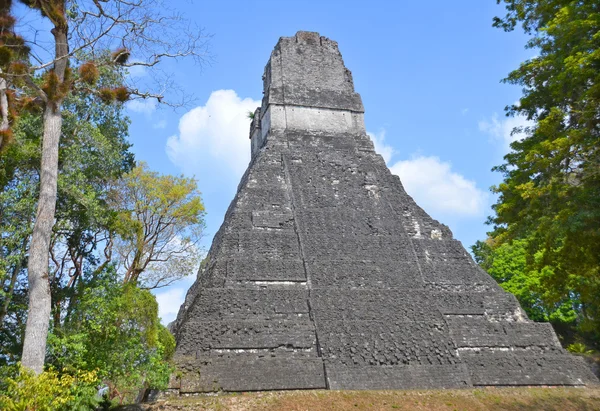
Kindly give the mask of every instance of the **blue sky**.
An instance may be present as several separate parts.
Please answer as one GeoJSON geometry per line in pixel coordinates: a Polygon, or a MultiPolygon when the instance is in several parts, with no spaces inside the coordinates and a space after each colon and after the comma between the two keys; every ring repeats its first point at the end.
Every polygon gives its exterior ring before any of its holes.
{"type": "MultiPolygon", "coordinates": [[[[209,247],[249,160],[248,120],[245,114],[261,103],[263,69],[279,36],[293,36],[297,30],[316,31],[338,42],[347,67],[352,71],[357,92],[362,95],[367,129],[393,172],[400,176],[406,189],[427,212],[449,226],[466,248],[484,237],[488,228],[484,223],[494,199],[488,188],[501,180],[499,175],[490,171],[509,150],[510,130],[525,120],[505,118],[503,108],[519,99],[520,89],[499,82],[521,62],[534,55],[534,51],[524,49],[526,38],[521,32],[506,33],[491,26],[493,16],[505,14],[495,0],[433,1],[293,1],[177,2],[184,15],[211,34],[212,63],[199,67],[188,62],[166,65],[177,83],[197,99],[193,104],[177,111],[142,102],[128,103],[131,120],[130,136],[137,159],[145,161],[158,172],[196,176],[207,210],[205,248],[209,247]]],[[[172,320],[196,274],[167,289],[157,290],[157,296],[164,323],[172,320]]],[[[150,74],[142,69],[132,74],[142,79],[150,74]]]]}

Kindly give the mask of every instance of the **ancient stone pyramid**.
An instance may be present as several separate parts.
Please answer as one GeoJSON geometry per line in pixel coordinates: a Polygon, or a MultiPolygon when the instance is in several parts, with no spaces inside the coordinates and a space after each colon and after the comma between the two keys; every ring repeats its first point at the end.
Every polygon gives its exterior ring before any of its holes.
{"type": "Polygon", "coordinates": [[[549,324],[530,322],[513,296],[504,292],[489,275],[480,269],[446,226],[434,220],[407,195],[398,177],[391,174],[365,132],[362,100],[354,90],[351,72],[346,69],[336,43],[316,33],[299,32],[293,37],[279,39],[264,72],[264,100],[256,111],[250,131],[252,159],[212,245],[206,261],[179,312],[174,328],[177,341],[176,358],[181,371],[171,386],[183,393],[219,390],[232,391],[323,388],[340,389],[378,389],[464,387],[486,385],[585,385],[596,379],[581,359],[564,352],[549,324]]]}

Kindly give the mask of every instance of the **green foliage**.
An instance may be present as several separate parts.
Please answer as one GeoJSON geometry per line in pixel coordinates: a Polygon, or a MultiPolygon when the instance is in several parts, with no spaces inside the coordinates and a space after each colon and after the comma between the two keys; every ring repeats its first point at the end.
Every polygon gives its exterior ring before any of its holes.
{"type": "Polygon", "coordinates": [[[155,297],[148,291],[139,289],[130,284],[122,284],[113,269],[106,271],[96,284],[87,286],[66,323],[60,327],[55,327],[48,340],[49,352],[47,361],[60,370],[95,370],[103,382],[109,386],[111,398],[134,400],[140,387],[165,388],[172,370],[167,360],[174,350],[174,338],[158,321],[158,307],[155,297]]]}
{"type": "Polygon", "coordinates": [[[174,337],[168,329],[161,324],[158,324],[159,329],[158,330],[158,342],[161,347],[162,345],[163,353],[163,360],[167,361],[171,359],[174,355],[176,346],[176,342],[174,337]]]}
{"type": "MultiPolygon", "coordinates": [[[[71,301],[77,301],[78,282],[90,280],[110,259],[110,239],[117,213],[107,205],[107,193],[123,173],[133,168],[133,156],[126,140],[129,121],[124,115],[122,107],[106,105],[92,95],[75,92],[63,103],[63,133],[59,149],[59,174],[56,219],[52,237],[52,251],[50,263],[50,278],[54,321],[58,324],[69,316],[71,301]]],[[[19,360],[27,306],[27,254],[38,199],[41,150],[42,112],[23,112],[14,125],[14,140],[0,158],[0,363],[14,363],[19,360]]],[[[123,81],[123,71],[103,66],[99,71],[99,84],[116,86],[123,81]]]]}
{"type": "Polygon", "coordinates": [[[569,352],[576,354],[588,354],[588,355],[593,353],[593,350],[589,350],[585,344],[580,342],[579,342],[568,345],[566,348],[569,352]]]}
{"type": "Polygon", "coordinates": [[[533,122],[533,126],[522,130],[527,137],[511,144],[512,151],[505,156],[505,163],[495,169],[503,174],[504,181],[492,190],[499,195],[494,208],[496,215],[489,219],[495,229],[490,233],[495,249],[516,240],[527,239],[526,271],[542,294],[546,305],[559,306],[566,301],[578,302],[567,309],[567,317],[575,309],[580,331],[595,334],[596,341],[600,341],[600,168],[600,3],[592,1],[543,0],[497,0],[506,5],[507,15],[494,21],[495,26],[511,31],[519,24],[532,36],[526,47],[536,49],[538,56],[524,62],[504,80],[522,87],[523,95],[518,104],[506,108],[509,115],[523,115],[533,122]]]}
{"type": "Polygon", "coordinates": [[[94,371],[77,371],[73,373],[60,373],[53,369],[49,369],[38,375],[20,366],[16,367],[5,367],[1,369],[5,374],[4,383],[0,390],[0,409],[8,411],[28,411],[32,410],[41,411],[68,410],[87,410],[94,409],[98,404],[97,391],[98,377],[94,371]]]}
{"type": "MultiPolygon", "coordinates": [[[[131,180],[133,164],[133,158],[126,140],[129,120],[124,116],[122,106],[105,104],[92,95],[75,91],[63,103],[63,132],[59,152],[58,198],[49,267],[53,315],[47,349],[47,359],[53,368],[42,374],[39,381],[27,380],[27,384],[53,384],[58,387],[83,373],[96,373],[99,383],[108,385],[110,397],[119,401],[134,400],[139,390],[147,387],[165,388],[171,371],[170,360],[175,348],[175,338],[159,323],[157,302],[151,294],[136,287],[134,282],[124,283],[116,272],[112,246],[118,239],[117,234],[131,238],[124,226],[131,210],[112,202],[115,188],[128,183],[136,189],[144,188],[149,212],[169,211],[168,217],[177,219],[167,228],[184,247],[174,251],[183,251],[172,261],[193,261],[198,256],[192,239],[198,239],[204,210],[193,180],[159,175],[146,169],[136,176],[138,185],[131,180]]],[[[15,139],[0,160],[0,364],[14,365],[19,361],[27,308],[27,255],[38,194],[42,118],[40,112],[22,113],[14,127],[15,139]]],[[[75,398],[67,405],[52,403],[51,395],[87,398],[84,393],[78,394],[79,382],[71,387],[72,395],[63,386],[60,392],[41,387],[47,393],[33,400],[17,390],[26,382],[14,372],[0,374],[0,392],[5,394],[11,389],[10,401],[39,401],[28,405],[37,409],[77,409],[75,398]]],[[[122,71],[99,65],[97,87],[117,88],[122,80],[122,71]]],[[[0,408],[10,409],[7,401],[0,408]]],[[[191,270],[178,270],[182,275],[191,270]]],[[[9,406],[19,410],[15,402],[9,406]]]]}
{"type": "Polygon", "coordinates": [[[204,225],[204,208],[195,179],[181,176],[161,175],[148,169],[146,163],[141,163],[122,178],[111,192],[112,207],[120,211],[118,217],[118,236],[116,247],[124,267],[124,281],[149,289],[165,286],[180,278],[187,273],[197,270],[200,263],[200,251],[197,246],[202,236],[204,225]]]}
{"type": "Polygon", "coordinates": [[[507,31],[512,31],[520,22],[524,31],[529,34],[534,33],[542,29],[551,18],[564,6],[574,2],[570,0],[496,0],[497,4],[505,3],[507,13],[503,19],[495,16],[493,26],[501,28],[507,31]]]}
{"type": "Polygon", "coordinates": [[[38,129],[41,119],[25,114],[19,118],[18,125],[15,129],[15,140],[0,158],[0,363],[14,363],[19,360],[21,348],[22,333],[26,312],[26,280],[27,250],[37,203],[39,175],[35,165],[39,160],[39,134],[29,132],[38,129]]]}
{"type": "Polygon", "coordinates": [[[515,240],[509,243],[505,243],[493,248],[488,243],[479,241],[471,248],[476,260],[500,285],[504,290],[516,296],[529,318],[535,321],[549,321],[556,323],[572,324],[576,321],[578,301],[574,295],[570,295],[566,298],[553,303],[553,298],[549,298],[548,291],[542,286],[545,276],[553,274],[547,272],[534,270],[526,263],[529,255],[527,240],[515,240]]]}

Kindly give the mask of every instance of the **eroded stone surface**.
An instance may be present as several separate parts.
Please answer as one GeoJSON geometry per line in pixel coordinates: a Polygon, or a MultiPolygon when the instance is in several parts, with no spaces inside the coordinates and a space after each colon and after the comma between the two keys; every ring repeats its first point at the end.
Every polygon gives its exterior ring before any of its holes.
{"type": "Polygon", "coordinates": [[[252,159],[195,283],[189,291],[174,326],[180,375],[170,385],[184,393],[220,390],[231,391],[322,388],[343,389],[452,388],[479,385],[585,385],[595,378],[582,362],[562,350],[550,326],[529,321],[513,296],[504,292],[472,259],[446,226],[430,218],[404,190],[398,177],[392,175],[365,132],[361,97],[355,93],[351,73],[345,68],[336,43],[315,33],[299,32],[293,37],[280,39],[264,71],[264,100],[251,125],[252,159]]]}

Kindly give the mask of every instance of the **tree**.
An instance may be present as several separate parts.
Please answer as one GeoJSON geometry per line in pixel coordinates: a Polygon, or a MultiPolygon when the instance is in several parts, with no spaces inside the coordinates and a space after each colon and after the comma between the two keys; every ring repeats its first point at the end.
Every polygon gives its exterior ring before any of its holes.
{"type": "MultiPolygon", "coordinates": [[[[54,322],[59,325],[61,316],[68,316],[77,297],[77,282],[85,276],[93,277],[112,261],[112,244],[115,230],[116,212],[109,207],[107,192],[123,174],[131,170],[134,165],[133,154],[129,151],[130,145],[127,141],[129,120],[124,114],[123,105],[107,103],[101,98],[85,92],[74,93],[65,100],[63,107],[64,126],[59,152],[59,171],[57,207],[50,248],[50,282],[52,298],[52,312],[55,318],[54,322]]],[[[99,71],[98,85],[105,88],[117,88],[124,83],[126,74],[122,68],[102,67],[99,71]]]]}
{"type": "MultiPolygon", "coordinates": [[[[478,241],[471,248],[476,261],[484,269],[497,281],[504,290],[516,296],[521,306],[526,312],[529,318],[535,321],[549,321],[562,329],[574,322],[577,318],[577,309],[579,302],[576,295],[571,294],[561,300],[556,301],[550,290],[546,289],[542,286],[545,276],[554,275],[547,266],[545,271],[534,270],[527,264],[528,252],[527,240],[521,239],[495,246],[492,239],[486,242],[478,241]]],[[[537,253],[534,258],[540,258],[543,254],[537,253]]]]}
{"type": "Polygon", "coordinates": [[[131,284],[123,284],[118,278],[113,266],[107,266],[93,282],[86,285],[81,297],[68,322],[59,327],[55,327],[49,337],[49,353],[48,360],[57,370],[65,372],[96,372],[98,376],[109,388],[109,397],[124,400],[134,401],[141,387],[165,389],[172,370],[168,362],[174,352],[175,342],[174,338],[158,320],[158,305],[155,298],[149,291],[140,289],[131,284]]]}
{"type": "Polygon", "coordinates": [[[14,131],[16,142],[5,149],[5,155],[0,158],[0,169],[2,173],[2,181],[0,187],[0,338],[1,345],[0,356],[4,362],[20,356],[22,333],[22,323],[26,318],[26,293],[27,285],[25,280],[27,263],[27,255],[35,214],[36,200],[38,192],[39,170],[34,166],[37,159],[39,139],[36,134],[28,135],[25,131],[29,118],[23,117],[23,127],[17,127],[14,131]]]}
{"type": "Polygon", "coordinates": [[[542,0],[496,0],[505,4],[508,12],[504,18],[495,18],[494,25],[508,31],[521,24],[525,32],[532,36],[526,46],[539,52],[538,56],[524,62],[503,81],[523,87],[523,95],[518,104],[507,107],[507,115],[523,115],[533,122],[534,126],[523,129],[526,137],[511,144],[512,151],[504,157],[506,163],[494,169],[503,174],[504,181],[492,190],[500,195],[493,208],[496,214],[489,221],[495,226],[491,236],[497,247],[521,239],[527,240],[529,270],[547,273],[541,279],[541,285],[556,302],[576,295],[580,303],[577,308],[581,330],[600,331],[600,56],[600,3],[592,1],[542,0]]]}
{"type": "Polygon", "coordinates": [[[204,207],[194,179],[167,175],[163,176],[149,170],[145,163],[141,163],[121,179],[111,194],[112,207],[120,211],[119,217],[120,233],[115,244],[123,269],[123,281],[148,289],[163,287],[197,269],[200,263],[200,254],[198,246],[204,227],[204,207]]]}
{"type": "MultiPolygon", "coordinates": [[[[108,388],[105,393],[111,402],[133,402],[145,388],[165,389],[172,370],[169,361],[175,350],[175,340],[166,328],[159,323],[157,301],[148,290],[141,290],[130,284],[122,284],[112,264],[108,264],[93,279],[85,278],[77,283],[82,292],[68,320],[60,324],[54,324],[48,336],[47,366],[44,372],[36,376],[32,372],[22,369],[18,364],[0,365],[0,408],[10,410],[78,410],[99,409],[98,387],[103,386],[108,388]]],[[[107,409],[110,405],[104,400],[101,409],[107,409]]]]}
{"type": "MultiPolygon", "coordinates": [[[[126,141],[128,125],[122,105],[108,104],[96,96],[81,92],[67,96],[63,105],[64,124],[59,150],[58,200],[51,240],[49,276],[54,326],[65,320],[76,303],[81,289],[77,284],[82,280],[89,281],[110,262],[116,212],[108,207],[106,193],[122,175],[133,167],[133,156],[126,141]]],[[[22,331],[26,317],[27,277],[27,256],[35,212],[40,172],[40,154],[39,145],[43,124],[41,111],[36,110],[21,115],[13,126],[14,134],[13,143],[6,148],[5,155],[0,158],[0,271],[0,358],[12,363],[21,356],[15,350],[22,347],[22,331]]],[[[107,87],[117,87],[124,81],[124,69],[104,67],[99,70],[98,84],[107,87]]]]}
{"type": "MultiPolygon", "coordinates": [[[[0,196],[1,224],[0,251],[9,258],[0,260],[4,293],[0,297],[6,316],[0,324],[0,402],[9,407],[16,403],[26,403],[46,409],[69,408],[75,400],[93,401],[96,396],[96,386],[101,382],[108,385],[110,398],[133,400],[140,387],[164,388],[171,370],[168,361],[174,351],[175,339],[159,322],[156,299],[147,291],[139,289],[131,282],[124,285],[115,268],[118,259],[112,257],[118,229],[123,228],[127,213],[122,209],[114,209],[111,194],[129,178],[134,164],[127,140],[128,121],[122,105],[108,104],[99,97],[88,93],[72,93],[63,104],[64,125],[59,150],[59,166],[56,220],[51,237],[50,286],[52,298],[52,317],[46,353],[49,367],[36,378],[13,367],[19,358],[26,306],[26,265],[18,263],[25,259],[31,233],[31,223],[35,210],[35,192],[39,184],[39,142],[42,124],[41,112],[27,113],[19,117],[14,127],[14,140],[0,160],[1,189],[0,196]],[[93,384],[82,382],[80,376],[96,375],[101,380],[93,384]],[[20,387],[24,384],[34,386],[43,393],[34,393],[20,387]],[[16,282],[10,289],[11,274],[17,272],[16,282]],[[51,398],[60,397],[65,405],[57,405],[51,398]]],[[[100,70],[98,82],[108,87],[116,87],[124,80],[124,69],[106,67],[100,70]]],[[[175,178],[160,176],[163,181],[179,181],[175,178]]],[[[147,170],[148,175],[158,175],[147,170]]]]}
{"type": "Polygon", "coordinates": [[[96,83],[98,67],[107,64],[130,66],[137,65],[156,67],[166,58],[191,57],[200,59],[205,45],[201,32],[191,29],[179,15],[170,13],[168,6],[159,0],[72,1],[62,0],[20,0],[23,4],[39,12],[41,16],[52,28],[46,36],[37,34],[29,40],[15,34],[15,19],[11,14],[12,0],[2,2],[0,21],[0,76],[4,81],[0,83],[1,144],[5,146],[10,136],[10,124],[18,107],[37,103],[43,110],[43,130],[39,197],[31,241],[28,252],[29,307],[22,360],[23,365],[37,373],[41,372],[44,364],[45,346],[51,309],[48,261],[56,207],[60,140],[63,126],[62,107],[66,97],[75,90],[85,91],[99,96],[107,101],[123,101],[135,97],[163,99],[165,90],[171,89],[169,82],[162,82],[162,88],[156,91],[142,91],[134,84],[113,89],[97,87],[96,83]],[[117,48],[109,62],[100,58],[104,50],[117,48]],[[75,57],[84,52],[89,56],[89,60],[80,64],[75,57]],[[52,48],[45,47],[51,39],[52,48]]]}

